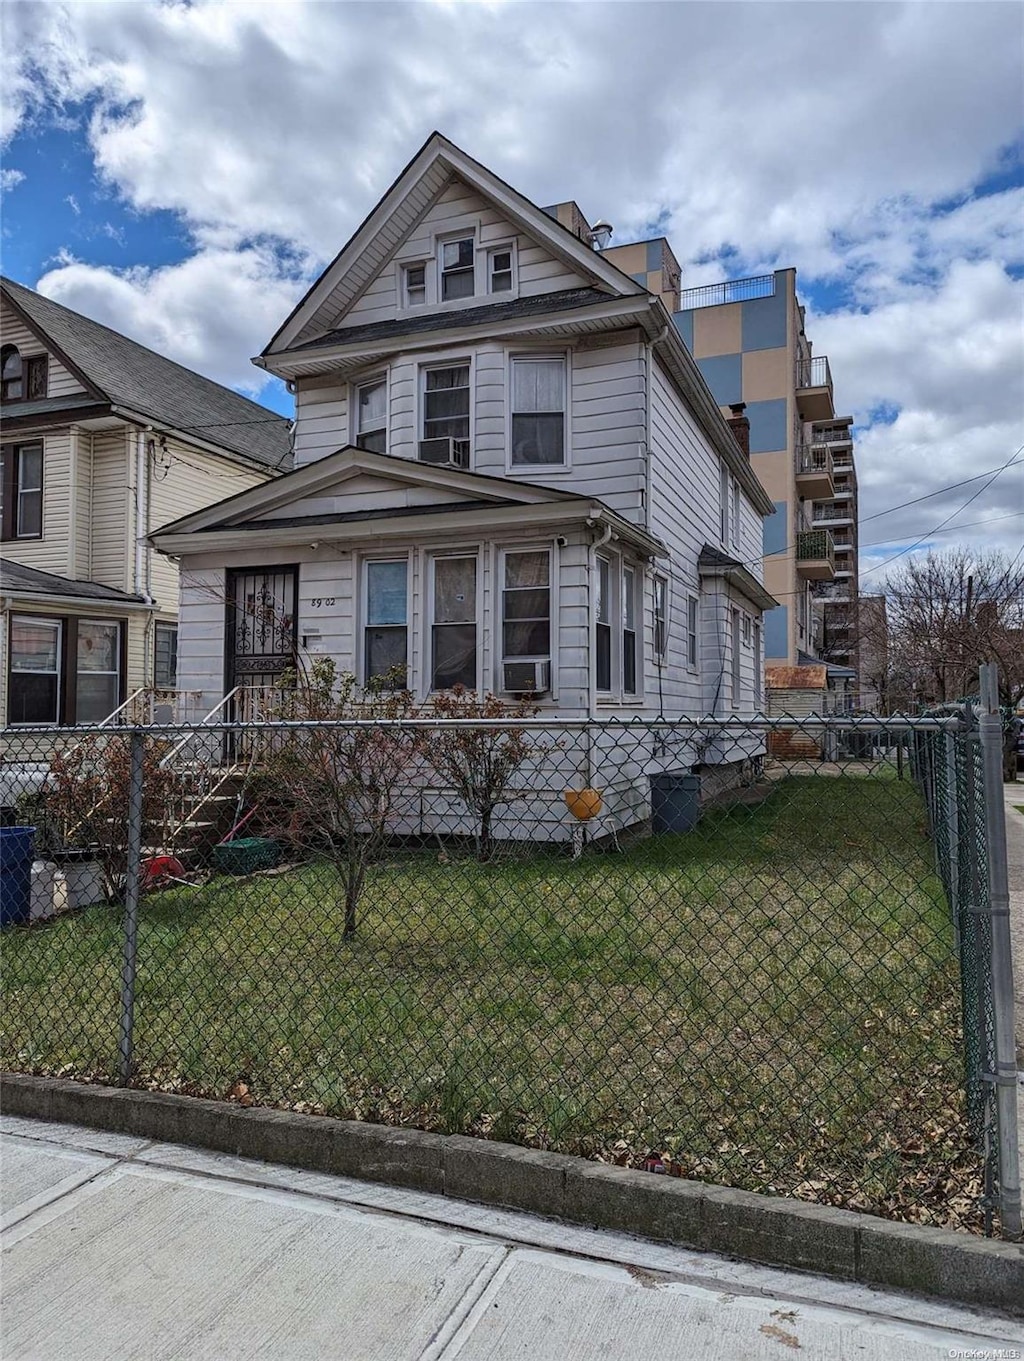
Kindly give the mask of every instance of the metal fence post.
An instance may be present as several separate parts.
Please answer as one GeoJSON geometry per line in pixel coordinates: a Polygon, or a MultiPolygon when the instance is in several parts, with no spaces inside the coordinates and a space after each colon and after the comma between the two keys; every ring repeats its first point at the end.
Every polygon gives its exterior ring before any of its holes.
{"type": "Polygon", "coordinates": [[[143,732],[133,728],[130,738],[130,763],[126,877],[123,925],[123,953],[120,996],[119,1069],[120,1083],[125,1086],[129,1082],[133,1065],[134,1013],[137,955],[137,933],[143,823],[144,763],[145,738],[143,732]]]}
{"type": "Polygon", "coordinates": [[[984,781],[983,790],[986,833],[989,900],[991,919],[991,956],[990,961],[995,1049],[995,1073],[990,1076],[995,1084],[999,1169],[999,1201],[1002,1232],[1013,1239],[1022,1234],[1021,1191],[1016,1112],[1016,1069],[1014,1035],[1014,998],[1009,917],[1009,889],[1003,785],[1002,725],[998,701],[997,665],[990,663],[980,667],[981,710],[979,721],[984,781]]]}
{"type": "Polygon", "coordinates": [[[948,842],[948,875],[947,892],[952,914],[955,944],[958,952],[960,947],[960,925],[959,916],[960,894],[960,825],[959,814],[956,746],[957,734],[946,732],[942,739],[945,745],[946,765],[945,803],[946,831],[948,842]]]}

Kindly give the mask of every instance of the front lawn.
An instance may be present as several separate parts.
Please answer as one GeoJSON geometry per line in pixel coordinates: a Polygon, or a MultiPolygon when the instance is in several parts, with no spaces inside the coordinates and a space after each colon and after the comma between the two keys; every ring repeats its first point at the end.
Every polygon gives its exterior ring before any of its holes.
{"type": "MultiPolygon", "coordinates": [[[[691,835],[659,837],[579,860],[540,851],[485,865],[440,847],[395,856],[370,870],[356,938],[343,939],[336,872],[323,862],[239,881],[225,878],[147,898],[141,910],[135,1051],[140,1085],[448,1131],[463,1131],[637,1165],[653,1150],[684,1175],[929,1222],[977,1227],[978,1167],[964,1119],[958,975],[948,910],[933,870],[922,805],[912,786],[888,777],[784,779],[762,805],[712,812],[691,835]]],[[[95,908],[42,927],[5,932],[3,1063],[8,1068],[110,1080],[116,1071],[120,930],[117,909],[95,908]]]]}

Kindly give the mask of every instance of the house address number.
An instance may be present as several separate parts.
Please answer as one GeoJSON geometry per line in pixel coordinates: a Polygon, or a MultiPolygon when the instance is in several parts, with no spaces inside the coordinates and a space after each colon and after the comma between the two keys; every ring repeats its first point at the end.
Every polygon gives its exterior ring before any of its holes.
{"type": "Polygon", "coordinates": [[[335,604],[335,597],[316,597],[311,599],[310,603],[312,607],[316,608],[325,607],[333,607],[335,604]]]}

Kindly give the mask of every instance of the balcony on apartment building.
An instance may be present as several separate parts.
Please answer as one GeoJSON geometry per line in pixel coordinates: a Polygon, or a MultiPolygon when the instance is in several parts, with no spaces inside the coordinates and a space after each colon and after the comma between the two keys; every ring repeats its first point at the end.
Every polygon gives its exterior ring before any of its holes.
{"type": "Polygon", "coordinates": [[[816,528],[824,528],[833,529],[840,526],[852,528],[855,518],[853,505],[846,501],[833,501],[825,503],[815,503],[812,508],[811,517],[811,527],[816,528]]]}
{"type": "Polygon", "coordinates": [[[835,575],[835,559],[834,546],[831,533],[826,529],[810,529],[798,533],[796,539],[796,565],[798,574],[805,579],[813,581],[832,581],[835,575]]]}
{"type": "Polygon", "coordinates": [[[699,308],[722,305],[773,296],[776,290],[776,282],[774,274],[755,276],[685,289],[680,294],[680,310],[684,311],[699,308]]]}
{"type": "Polygon", "coordinates": [[[811,499],[831,499],[834,493],[833,468],[832,453],[827,446],[815,447],[806,443],[798,443],[795,452],[795,468],[797,492],[800,497],[811,499]]]}
{"type": "Polygon", "coordinates": [[[847,579],[828,581],[823,580],[814,582],[811,587],[813,599],[816,605],[829,610],[838,605],[847,605],[851,603],[851,582],[847,579]]]}
{"type": "Polygon", "coordinates": [[[801,418],[806,421],[827,421],[834,417],[833,386],[827,355],[797,359],[795,380],[797,408],[801,418]]]}
{"type": "Polygon", "coordinates": [[[823,445],[831,447],[837,463],[844,457],[851,457],[848,450],[844,451],[843,446],[852,446],[852,417],[848,417],[831,424],[820,424],[815,426],[812,433],[812,444],[817,445],[823,445]]]}

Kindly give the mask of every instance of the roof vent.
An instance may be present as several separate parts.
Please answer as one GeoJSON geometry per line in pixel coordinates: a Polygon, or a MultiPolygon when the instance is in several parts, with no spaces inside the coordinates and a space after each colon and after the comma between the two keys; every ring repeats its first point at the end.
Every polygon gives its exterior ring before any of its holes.
{"type": "Polygon", "coordinates": [[[589,231],[589,240],[593,250],[602,251],[609,243],[613,234],[613,229],[611,224],[603,220],[598,220],[589,231]]]}

